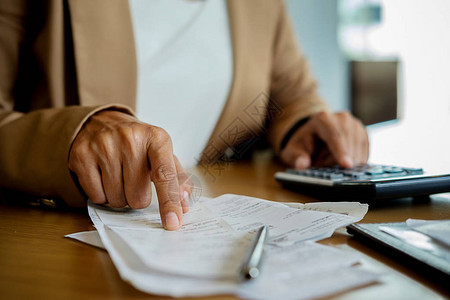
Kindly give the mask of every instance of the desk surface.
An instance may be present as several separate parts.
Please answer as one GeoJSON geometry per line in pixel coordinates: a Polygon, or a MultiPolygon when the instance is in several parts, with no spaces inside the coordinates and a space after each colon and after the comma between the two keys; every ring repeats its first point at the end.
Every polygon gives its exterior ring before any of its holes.
{"type": "MultiPolygon", "coordinates": [[[[66,234],[94,229],[86,212],[82,211],[56,211],[32,208],[0,205],[0,296],[5,299],[84,299],[129,299],[158,298],[138,291],[121,280],[107,252],[63,237],[66,234]]],[[[334,295],[331,299],[375,299],[379,298],[400,299],[433,299],[450,297],[450,291],[443,288],[421,275],[354,240],[344,230],[340,230],[331,237],[320,242],[363,254],[365,268],[382,273],[382,282],[353,290],[339,295],[334,295]]],[[[202,194],[208,196],[217,196],[224,193],[243,194],[282,202],[311,202],[317,200],[282,189],[273,179],[274,172],[285,168],[275,162],[265,153],[252,160],[224,166],[207,168],[199,167],[191,171],[202,181],[202,194]]],[[[450,219],[450,194],[434,195],[430,201],[397,200],[383,206],[371,207],[363,222],[391,222],[404,221],[409,218],[424,219],[450,219]]],[[[230,298],[225,295],[214,299],[230,298]]]]}

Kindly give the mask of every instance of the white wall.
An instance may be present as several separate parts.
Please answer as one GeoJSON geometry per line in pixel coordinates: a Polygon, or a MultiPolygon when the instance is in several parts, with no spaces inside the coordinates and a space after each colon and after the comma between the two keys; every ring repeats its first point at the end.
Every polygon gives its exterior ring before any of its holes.
{"type": "Polygon", "coordinates": [[[322,97],[328,102],[333,111],[349,110],[349,99],[348,64],[339,46],[337,35],[338,25],[338,13],[336,0],[288,0],[287,7],[302,50],[309,61],[314,75],[318,82],[319,92],[322,97]]]}
{"type": "Polygon", "coordinates": [[[398,122],[376,125],[370,128],[371,148],[370,160],[374,162],[421,166],[430,171],[443,172],[450,172],[450,1],[446,0],[425,1],[421,0],[383,0],[385,27],[371,37],[372,46],[382,53],[388,54],[397,52],[402,61],[402,71],[403,77],[402,90],[404,105],[402,109],[402,119],[398,122]]]}
{"type": "MultiPolygon", "coordinates": [[[[370,161],[374,163],[383,163],[422,167],[431,172],[450,172],[450,0],[379,0],[383,7],[382,23],[367,32],[365,43],[373,57],[399,57],[402,63],[401,67],[402,81],[400,89],[402,101],[400,109],[401,116],[400,120],[371,126],[369,128],[371,147],[370,161]]],[[[302,47],[312,65],[313,71],[319,82],[320,93],[331,105],[334,110],[348,109],[348,71],[344,57],[338,45],[337,36],[337,0],[287,0],[289,11],[293,19],[293,23],[302,47]]]]}

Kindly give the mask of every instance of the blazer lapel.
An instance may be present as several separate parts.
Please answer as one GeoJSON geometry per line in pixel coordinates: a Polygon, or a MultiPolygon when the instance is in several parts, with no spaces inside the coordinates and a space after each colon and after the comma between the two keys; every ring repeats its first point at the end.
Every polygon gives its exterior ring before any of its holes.
{"type": "Polygon", "coordinates": [[[68,0],[74,47],[75,63],[80,101],[80,105],[100,105],[114,103],[121,103],[135,109],[137,77],[135,46],[131,18],[127,0],[92,0],[86,1],[68,0]]]}

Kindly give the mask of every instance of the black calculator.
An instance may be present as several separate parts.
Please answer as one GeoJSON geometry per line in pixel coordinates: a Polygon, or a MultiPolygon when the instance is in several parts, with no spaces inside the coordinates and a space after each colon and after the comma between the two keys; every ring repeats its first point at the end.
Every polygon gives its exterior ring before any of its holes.
{"type": "Polygon", "coordinates": [[[370,164],[366,164],[356,166],[350,169],[341,168],[337,166],[333,167],[312,167],[304,170],[288,169],[284,172],[276,172],[275,179],[287,188],[303,194],[309,195],[320,199],[340,201],[345,200],[349,201],[370,202],[374,200],[410,197],[416,197],[425,196],[438,193],[450,192],[450,174],[446,174],[432,175],[424,173],[423,168],[411,168],[388,165],[370,164]]]}

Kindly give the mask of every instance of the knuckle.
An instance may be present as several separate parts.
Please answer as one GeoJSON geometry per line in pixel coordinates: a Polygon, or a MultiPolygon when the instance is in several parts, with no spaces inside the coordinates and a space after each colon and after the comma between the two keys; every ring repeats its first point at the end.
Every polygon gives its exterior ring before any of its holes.
{"type": "Polygon", "coordinates": [[[352,116],[350,112],[348,111],[341,111],[343,112],[339,112],[337,115],[343,119],[352,119],[352,116]]]}
{"type": "Polygon", "coordinates": [[[133,157],[136,153],[137,147],[140,144],[141,140],[139,130],[137,127],[133,126],[134,127],[124,127],[119,130],[118,134],[120,138],[121,151],[123,152],[130,153],[133,157]]]}
{"type": "Polygon", "coordinates": [[[171,140],[169,134],[163,129],[159,127],[152,127],[152,131],[151,134],[152,138],[156,143],[160,144],[171,143],[171,140]]]}
{"type": "Polygon", "coordinates": [[[107,131],[100,131],[102,132],[98,132],[95,136],[92,145],[95,146],[96,146],[101,149],[107,148],[111,146],[113,137],[111,133],[107,131]]]}
{"type": "Polygon", "coordinates": [[[102,133],[98,133],[96,137],[95,142],[93,142],[92,147],[97,153],[101,157],[110,160],[114,157],[115,150],[113,137],[112,136],[109,132],[100,132],[102,133]]]}
{"type": "Polygon", "coordinates": [[[69,168],[72,170],[76,169],[78,165],[83,164],[90,152],[88,148],[84,145],[79,145],[75,146],[74,144],[74,146],[70,152],[69,161],[69,168]]]}
{"type": "Polygon", "coordinates": [[[134,133],[134,128],[130,126],[125,126],[127,127],[122,127],[118,129],[118,134],[120,138],[122,141],[131,142],[136,140],[135,131],[134,133]]]}
{"type": "Polygon", "coordinates": [[[155,183],[159,183],[170,182],[177,180],[177,174],[175,170],[167,165],[160,165],[154,170],[152,170],[153,180],[155,183]]]}
{"type": "Polygon", "coordinates": [[[328,113],[326,112],[321,112],[317,113],[314,117],[314,119],[321,123],[328,119],[328,113]]]}
{"type": "Polygon", "coordinates": [[[338,128],[332,128],[329,135],[330,139],[334,141],[338,141],[344,138],[344,135],[342,131],[337,129],[338,128]]]}
{"type": "Polygon", "coordinates": [[[317,119],[321,121],[324,121],[329,119],[330,117],[330,113],[326,111],[321,111],[323,112],[319,112],[316,116],[317,119]]]}
{"type": "Polygon", "coordinates": [[[343,111],[336,114],[336,119],[338,122],[338,124],[340,127],[347,128],[355,124],[352,124],[353,118],[351,114],[347,111],[343,111]]]}

